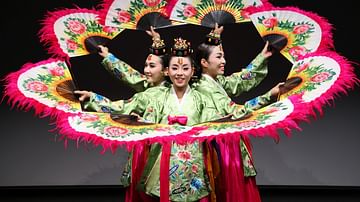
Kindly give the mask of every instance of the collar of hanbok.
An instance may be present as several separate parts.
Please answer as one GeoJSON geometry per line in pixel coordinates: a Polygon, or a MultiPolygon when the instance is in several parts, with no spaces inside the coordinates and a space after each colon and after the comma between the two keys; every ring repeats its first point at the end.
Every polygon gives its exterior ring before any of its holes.
{"type": "Polygon", "coordinates": [[[176,103],[178,108],[181,113],[183,107],[183,103],[184,104],[187,97],[191,90],[190,86],[188,84],[187,86],[184,94],[181,100],[179,100],[179,98],[177,96],[174,88],[172,84],[170,91],[172,97],[173,96],[176,101],[177,101],[176,103]]]}
{"type": "Polygon", "coordinates": [[[207,74],[202,74],[202,78],[203,77],[208,80],[208,81],[212,83],[216,86],[217,86],[220,91],[225,95],[227,96],[227,94],[223,87],[217,82],[214,78],[207,74]]]}

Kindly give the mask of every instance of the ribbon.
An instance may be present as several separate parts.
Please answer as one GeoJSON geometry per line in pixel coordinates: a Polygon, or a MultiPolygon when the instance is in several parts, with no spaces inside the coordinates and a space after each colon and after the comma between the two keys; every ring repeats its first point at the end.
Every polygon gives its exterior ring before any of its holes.
{"type": "Polygon", "coordinates": [[[177,123],[181,125],[186,125],[187,123],[187,116],[173,116],[169,115],[168,118],[168,123],[169,125],[173,125],[173,124],[177,123]]]}

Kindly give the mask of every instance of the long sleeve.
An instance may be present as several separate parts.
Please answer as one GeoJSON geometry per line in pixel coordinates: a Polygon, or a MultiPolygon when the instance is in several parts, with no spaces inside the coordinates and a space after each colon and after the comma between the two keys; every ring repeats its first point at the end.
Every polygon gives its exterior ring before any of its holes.
{"type": "Polygon", "coordinates": [[[246,68],[239,72],[234,73],[231,75],[226,77],[221,75],[217,76],[216,80],[224,89],[229,96],[237,96],[244,92],[246,92],[257,86],[266,76],[268,72],[267,62],[264,57],[261,53],[257,55],[257,56],[246,68]]]}
{"type": "Polygon", "coordinates": [[[99,112],[111,113],[116,114],[129,114],[132,112],[138,113],[139,114],[143,114],[147,105],[149,101],[148,96],[143,95],[146,93],[138,93],[136,94],[131,98],[127,100],[122,100],[112,101],[104,96],[93,93],[89,101],[85,103],[85,108],[91,110],[99,112]]]}
{"type": "Polygon", "coordinates": [[[270,104],[272,102],[271,97],[271,93],[269,90],[268,92],[264,94],[254,98],[244,103],[246,104],[243,105],[237,104],[232,101],[228,102],[227,101],[227,106],[226,108],[227,114],[231,114],[233,115],[232,118],[234,119],[241,118],[251,113],[256,110],[266,106],[270,104]]]}
{"type": "Polygon", "coordinates": [[[146,90],[150,86],[146,79],[146,77],[133,68],[131,66],[115,57],[113,54],[109,53],[108,56],[103,59],[102,64],[105,68],[108,71],[112,74],[117,78],[124,82],[138,92],[141,92],[146,90]]]}

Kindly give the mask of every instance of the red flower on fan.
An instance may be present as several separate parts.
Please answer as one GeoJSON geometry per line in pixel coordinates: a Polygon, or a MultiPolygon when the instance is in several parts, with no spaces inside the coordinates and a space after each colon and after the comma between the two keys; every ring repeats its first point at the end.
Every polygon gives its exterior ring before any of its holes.
{"type": "Polygon", "coordinates": [[[319,83],[326,81],[330,76],[330,73],[326,72],[321,72],[311,77],[310,79],[312,82],[319,83]]]}
{"type": "Polygon", "coordinates": [[[144,5],[150,7],[154,7],[160,4],[161,0],[143,0],[144,5]]]}
{"type": "Polygon", "coordinates": [[[127,129],[114,126],[108,126],[104,128],[104,133],[107,134],[112,137],[120,137],[128,133],[129,131],[127,129]]]}
{"type": "Polygon", "coordinates": [[[131,18],[131,14],[128,12],[124,10],[120,10],[118,13],[118,18],[119,22],[124,23],[125,23],[129,22],[131,18]]]}
{"type": "Polygon", "coordinates": [[[279,111],[278,108],[268,108],[267,110],[262,113],[264,114],[269,114],[279,111]]]}
{"type": "Polygon", "coordinates": [[[241,13],[241,17],[243,17],[245,19],[249,19],[250,17],[250,12],[245,10],[242,10],[241,13]]]}
{"type": "Polygon", "coordinates": [[[306,69],[310,66],[309,63],[305,63],[301,65],[300,65],[295,69],[296,73],[302,72],[302,71],[306,69]]]}
{"type": "Polygon", "coordinates": [[[91,122],[97,121],[99,118],[96,114],[82,114],[81,113],[80,118],[82,121],[91,122]]]}
{"type": "Polygon", "coordinates": [[[48,69],[51,75],[56,76],[62,76],[64,75],[64,71],[63,67],[57,66],[55,67],[53,67],[48,69]]]}
{"type": "Polygon", "coordinates": [[[256,126],[259,122],[255,120],[251,121],[247,121],[241,122],[237,124],[236,125],[236,126],[240,127],[249,128],[247,127],[252,127],[256,126]]]}
{"type": "Polygon", "coordinates": [[[64,111],[67,111],[71,109],[71,106],[66,102],[61,101],[57,103],[56,108],[56,109],[64,111]]]}
{"type": "Polygon", "coordinates": [[[117,31],[117,28],[109,26],[104,26],[103,29],[104,32],[108,33],[112,33],[117,31]]]}
{"type": "Polygon", "coordinates": [[[191,153],[187,151],[179,151],[177,154],[178,158],[182,160],[185,160],[186,161],[191,159],[191,153]]]}
{"type": "Polygon", "coordinates": [[[82,23],[78,21],[74,20],[70,20],[69,22],[68,20],[68,26],[70,30],[71,31],[76,34],[81,34],[85,32],[86,30],[86,26],[82,23]]]}
{"type": "Polygon", "coordinates": [[[267,18],[263,20],[262,19],[262,23],[265,27],[269,28],[272,28],[276,26],[277,26],[278,22],[277,18],[275,17],[270,17],[268,18],[267,18]]]}
{"type": "Polygon", "coordinates": [[[303,24],[305,25],[298,25],[293,28],[293,33],[296,34],[301,34],[306,33],[309,29],[309,25],[303,24]]]}
{"type": "Polygon", "coordinates": [[[48,91],[48,88],[43,82],[39,81],[30,81],[32,82],[27,83],[26,88],[33,92],[44,93],[48,91]]]}
{"type": "Polygon", "coordinates": [[[304,47],[300,46],[296,46],[292,47],[289,51],[289,54],[295,58],[299,58],[297,57],[302,56],[306,54],[306,49],[304,47]]]}
{"type": "Polygon", "coordinates": [[[185,6],[183,12],[183,14],[184,16],[190,18],[188,17],[192,17],[196,15],[197,13],[197,11],[195,7],[189,4],[188,4],[186,5],[185,6]]]}
{"type": "Polygon", "coordinates": [[[215,4],[224,4],[228,2],[228,0],[214,0],[215,4]]]}
{"type": "Polygon", "coordinates": [[[77,43],[75,41],[71,40],[67,40],[66,43],[68,49],[71,50],[76,50],[78,47],[77,43]]]}

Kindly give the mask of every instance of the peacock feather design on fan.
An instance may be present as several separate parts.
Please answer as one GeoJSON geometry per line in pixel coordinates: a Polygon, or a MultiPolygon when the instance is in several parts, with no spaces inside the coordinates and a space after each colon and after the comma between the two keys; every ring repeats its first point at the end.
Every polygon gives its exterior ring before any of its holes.
{"type": "Polygon", "coordinates": [[[255,27],[263,39],[269,41],[273,48],[277,49],[283,56],[293,63],[300,57],[308,53],[312,53],[325,47],[332,47],[332,37],[329,31],[332,27],[324,20],[314,14],[302,11],[298,9],[288,7],[290,8],[284,8],[254,9],[258,11],[250,11],[250,18],[255,27]]]}
{"type": "Polygon", "coordinates": [[[200,25],[212,28],[214,27],[216,23],[220,25],[235,23],[247,22],[250,21],[247,11],[244,9],[250,6],[262,6],[262,0],[178,0],[173,6],[170,13],[170,19],[186,23],[200,25]]]}
{"type": "Polygon", "coordinates": [[[102,6],[103,8],[100,15],[101,23],[107,26],[117,27],[129,29],[150,30],[150,26],[153,26],[155,28],[161,28],[183,24],[169,19],[166,6],[167,6],[168,2],[167,0],[104,0],[102,6]]]}
{"type": "Polygon", "coordinates": [[[76,96],[74,95],[73,90],[75,89],[70,72],[65,62],[65,61],[57,59],[49,59],[34,64],[30,63],[24,65],[21,69],[6,76],[5,96],[9,97],[9,101],[13,105],[18,104],[19,108],[22,108],[26,110],[34,109],[36,114],[55,116],[68,113],[72,114],[81,111],[81,106],[76,96]]]}
{"type": "Polygon", "coordinates": [[[99,15],[99,11],[77,8],[79,9],[67,9],[50,12],[49,11],[42,23],[43,25],[39,32],[40,37],[40,41],[46,45],[49,52],[55,56],[65,58],[87,55],[97,51],[97,46],[106,44],[109,41],[118,35],[123,29],[117,27],[103,26],[98,22],[99,15]]]}

